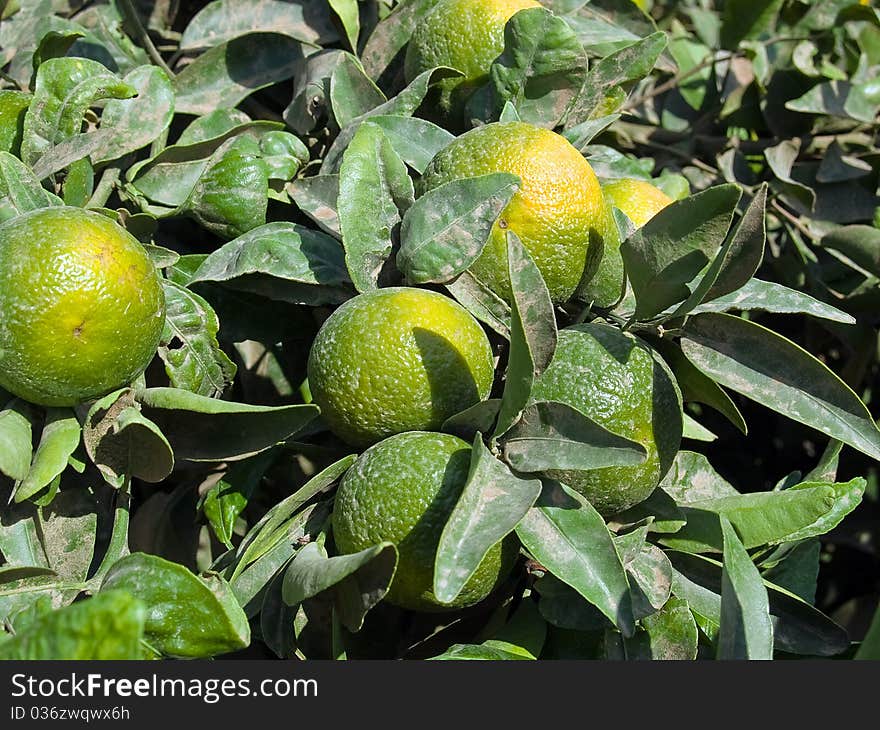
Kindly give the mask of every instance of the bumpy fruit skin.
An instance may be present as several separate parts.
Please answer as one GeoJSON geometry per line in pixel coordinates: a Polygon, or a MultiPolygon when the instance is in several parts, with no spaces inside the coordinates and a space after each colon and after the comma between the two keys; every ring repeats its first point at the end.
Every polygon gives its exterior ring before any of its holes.
{"type": "Polygon", "coordinates": [[[471,447],[459,438],[441,433],[409,432],[393,436],[373,446],[361,455],[343,479],[337,492],[332,520],[334,540],[339,551],[346,554],[358,552],[383,541],[395,542],[399,555],[398,566],[386,600],[400,607],[422,611],[440,611],[473,605],[482,600],[509,575],[518,551],[516,539],[511,535],[492,547],[455,600],[447,605],[439,603],[432,590],[436,551],[443,528],[464,487],[469,470],[471,447]]]}
{"type": "Polygon", "coordinates": [[[99,397],[134,380],[146,367],[156,352],[165,322],[165,300],[161,281],[145,249],[135,238],[104,215],[75,208],[61,206],[37,210],[6,221],[0,228],[0,386],[27,401],[48,406],[68,406],[99,397]]]}
{"type": "Polygon", "coordinates": [[[367,446],[393,434],[416,430],[437,430],[447,418],[487,398],[494,376],[492,352],[487,336],[476,320],[456,302],[438,293],[422,289],[395,287],[364,293],[344,303],[323,324],[313,344],[308,361],[309,386],[314,400],[331,429],[341,438],[357,448],[367,446]]]}
{"type": "Polygon", "coordinates": [[[481,82],[488,73],[492,63],[504,49],[504,27],[508,20],[520,10],[541,6],[533,0],[440,0],[427,16],[418,24],[408,45],[404,68],[407,80],[411,81],[421,73],[439,66],[455,68],[465,74],[464,78],[449,79],[442,82],[442,105],[447,113],[453,104],[452,94],[458,85],[470,89],[481,82]]]}
{"type": "MultiPolygon", "coordinates": [[[[618,208],[639,228],[665,207],[674,201],[659,189],[645,181],[626,178],[607,183],[602,186],[602,190],[609,207],[614,206],[618,208]]],[[[610,307],[620,299],[624,284],[624,271],[619,237],[609,237],[601,263],[597,272],[581,291],[582,298],[600,307],[610,307]]]]}
{"type": "Polygon", "coordinates": [[[617,434],[640,443],[647,450],[647,458],[643,464],[604,468],[583,472],[556,471],[550,475],[581,492],[599,512],[606,516],[622,511],[646,499],[669,469],[680,446],[683,420],[681,396],[672,372],[648,345],[634,336],[607,325],[587,324],[561,330],[556,352],[550,365],[537,380],[531,396],[534,401],[557,401],[576,408],[600,425],[617,434]]]}
{"type": "Polygon", "coordinates": [[[419,183],[420,194],[452,180],[501,172],[519,175],[522,184],[496,223],[483,252],[470,269],[472,274],[508,302],[511,296],[507,266],[506,230],[516,233],[542,273],[554,302],[564,302],[571,298],[581,283],[590,278],[598,266],[606,237],[616,238],[616,227],[596,176],[588,162],[565,138],[551,131],[520,122],[488,124],[467,132],[438,153],[426,169],[419,183]]]}
{"type": "Polygon", "coordinates": [[[609,204],[619,208],[632,222],[639,229],[664,208],[674,201],[661,190],[647,181],[625,178],[606,183],[601,187],[609,204]]]}

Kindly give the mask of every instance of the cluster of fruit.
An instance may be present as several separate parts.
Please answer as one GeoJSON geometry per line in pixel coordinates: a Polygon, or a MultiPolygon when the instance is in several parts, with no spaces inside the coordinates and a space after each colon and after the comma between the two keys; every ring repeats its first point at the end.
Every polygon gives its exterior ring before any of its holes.
{"type": "MultiPolygon", "coordinates": [[[[493,547],[453,604],[440,604],[432,592],[434,559],[440,534],[468,476],[471,445],[440,430],[447,419],[489,398],[494,386],[496,360],[486,332],[467,310],[443,294],[423,288],[393,287],[362,293],[340,306],[324,323],[311,349],[307,382],[328,427],[351,447],[367,448],[341,482],[333,515],[333,537],[340,552],[354,553],[386,540],[397,544],[400,562],[387,600],[407,608],[431,610],[475,604],[508,575],[518,550],[513,534],[493,547]]],[[[17,217],[0,226],[0,385],[13,394],[40,405],[65,406],[93,399],[134,380],[151,361],[163,331],[164,309],[161,281],[145,249],[127,232],[99,213],[59,205],[17,217]]],[[[418,182],[420,194],[457,179],[504,172],[520,178],[519,188],[494,225],[487,244],[469,272],[502,300],[511,300],[506,232],[515,232],[543,275],[552,301],[560,305],[573,298],[607,307],[620,299],[625,286],[619,232],[611,207],[619,208],[638,228],[671,201],[661,190],[638,180],[620,180],[602,187],[589,163],[563,136],[519,121],[485,124],[458,137],[435,157],[418,182]]],[[[645,342],[614,327],[593,323],[562,329],[553,361],[534,385],[532,400],[560,402],[577,409],[607,429],[640,443],[648,453],[642,464],[554,475],[581,492],[606,516],[645,500],[667,471],[679,447],[680,430],[664,427],[665,414],[681,414],[681,399],[673,375],[645,342]]],[[[503,47],[503,27],[515,12],[538,4],[529,0],[442,0],[419,26],[409,46],[405,67],[410,78],[437,65],[459,68],[466,76],[443,82],[441,112],[451,116],[503,47]]]]}

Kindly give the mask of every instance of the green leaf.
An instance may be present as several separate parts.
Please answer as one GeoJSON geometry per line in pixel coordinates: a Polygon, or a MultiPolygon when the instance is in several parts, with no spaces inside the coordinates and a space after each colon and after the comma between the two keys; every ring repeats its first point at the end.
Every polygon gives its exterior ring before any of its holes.
{"type": "Polygon", "coordinates": [[[37,48],[33,51],[32,63],[35,74],[42,63],[52,58],[64,57],[75,43],[87,35],[84,31],[73,29],[68,30],[50,31],[40,38],[37,48]]]}
{"type": "Polygon", "coordinates": [[[828,368],[796,344],[752,322],[726,314],[705,313],[691,317],[685,326],[681,346],[688,359],[702,371],[718,382],[784,415],[852,446],[875,458],[880,458],[880,433],[866,407],[853,391],[828,368]]]}
{"type": "Polygon", "coordinates": [[[176,109],[178,113],[197,115],[209,113],[217,109],[233,107],[258,90],[287,79],[294,74],[297,63],[303,56],[301,43],[288,36],[273,32],[256,32],[240,36],[215,46],[198,57],[175,77],[176,109]]]}
{"type": "Polygon", "coordinates": [[[335,239],[306,227],[287,222],[275,222],[258,227],[225,244],[207,256],[189,281],[189,286],[202,281],[225,282],[235,288],[259,294],[277,300],[314,306],[340,303],[351,296],[350,283],[344,259],[343,249],[335,239]]]}
{"type": "Polygon", "coordinates": [[[799,139],[784,140],[778,144],[763,151],[764,155],[773,173],[782,184],[782,189],[785,194],[796,199],[808,210],[812,211],[815,205],[816,193],[812,188],[793,179],[791,173],[800,152],[801,144],[799,139]]]}
{"type": "Polygon", "coordinates": [[[221,401],[174,388],[150,388],[137,391],[136,398],[143,405],[145,415],[158,424],[172,446],[176,458],[191,461],[240,460],[264,451],[283,442],[297,433],[318,415],[319,409],[313,405],[293,405],[273,407],[221,401]]]}
{"type": "Polygon", "coordinates": [[[644,462],[647,454],[643,446],[634,441],[619,436],[607,430],[576,409],[560,402],[538,402],[530,405],[523,411],[519,420],[503,437],[503,454],[508,463],[518,471],[533,473],[551,470],[574,470],[585,471],[612,466],[634,465],[644,462]]]}
{"type": "Polygon", "coordinates": [[[880,607],[878,607],[865,638],[861,643],[855,655],[854,659],[859,660],[875,660],[880,659],[880,607]]]}
{"type": "Polygon", "coordinates": [[[30,406],[22,400],[14,399],[5,406],[0,412],[0,472],[17,481],[21,481],[27,477],[31,465],[32,453],[32,432],[33,416],[30,406]]]}
{"type": "Polygon", "coordinates": [[[28,212],[34,210],[55,205],[62,205],[63,201],[53,194],[45,190],[29,168],[7,151],[0,151],[0,222],[28,212]]]}
{"type": "Polygon", "coordinates": [[[347,52],[340,57],[333,70],[330,80],[330,101],[334,116],[340,129],[346,127],[357,118],[386,102],[387,98],[365,72],[356,58],[347,52]]]}
{"type": "Polygon", "coordinates": [[[504,642],[496,642],[487,641],[480,645],[470,644],[453,644],[442,654],[430,658],[429,660],[436,661],[457,660],[455,661],[470,660],[500,661],[505,660],[526,660],[530,658],[525,656],[514,647],[509,646],[504,642]]]}
{"type": "Polygon", "coordinates": [[[404,214],[413,203],[414,197],[413,185],[405,166],[380,128],[371,124],[362,124],[344,154],[339,179],[339,218],[347,267],[352,281],[359,292],[365,292],[377,288],[392,250],[396,230],[404,214]]]}
{"type": "Polygon", "coordinates": [[[671,319],[680,317],[692,311],[703,303],[720,298],[750,284],[755,273],[763,260],[766,237],[766,208],[767,188],[766,184],[761,186],[737,224],[686,301],[677,308],[671,319]]]}
{"type": "Polygon", "coordinates": [[[137,90],[110,72],[100,63],[83,58],[58,58],[49,60],[42,64],[37,73],[33,99],[25,115],[21,157],[25,164],[32,165],[57,144],[79,133],[86,111],[97,101],[108,99],[125,99],[135,95],[137,90]]]}
{"type": "Polygon", "coordinates": [[[256,141],[250,137],[242,136],[226,142],[212,155],[179,211],[187,213],[206,229],[223,238],[232,239],[266,223],[269,188],[269,169],[262,156],[256,141]]]}
{"type": "Polygon", "coordinates": [[[377,24],[367,40],[361,55],[365,70],[371,78],[378,79],[384,75],[400,52],[411,38],[416,27],[439,0],[410,0],[406,2],[397,4],[393,11],[377,24]]]}
{"type": "Polygon", "coordinates": [[[282,590],[285,603],[292,607],[329,589],[333,589],[333,601],[344,626],[354,632],[360,631],[365,614],[382,600],[386,593],[396,570],[398,556],[396,547],[391,542],[383,542],[354,554],[329,557],[321,544],[313,542],[300,549],[285,572],[282,590]]]}
{"type": "Polygon", "coordinates": [[[821,238],[820,245],[824,248],[838,252],[861,268],[873,275],[880,277],[880,229],[867,225],[851,225],[835,228],[821,238]]]}
{"type": "Polygon", "coordinates": [[[267,553],[279,543],[289,532],[288,522],[300,513],[301,508],[317,495],[328,489],[344,474],[357,458],[357,454],[347,456],[322,470],[294,493],[270,509],[248,533],[237,548],[236,555],[236,566],[232,573],[233,584],[237,577],[248,565],[267,553]]]}
{"type": "Polygon", "coordinates": [[[789,288],[777,283],[752,278],[748,283],[734,292],[718,298],[697,307],[693,310],[695,314],[707,312],[725,312],[733,310],[746,311],[764,311],[782,314],[805,314],[821,319],[848,324],[855,324],[856,320],[853,316],[797,290],[789,288]]]}
{"type": "Polygon", "coordinates": [[[511,345],[507,374],[500,412],[494,436],[504,434],[516,421],[527,404],[535,378],[549,366],[555,351],[558,336],[554,311],[549,292],[539,269],[517,236],[511,231],[507,232],[508,274],[512,292],[511,345]]]}
{"type": "Polygon", "coordinates": [[[49,408],[46,413],[46,419],[39,443],[26,477],[20,482],[15,491],[14,501],[19,502],[32,498],[53,482],[66,468],[70,457],[80,444],[81,428],[73,412],[69,409],[49,408]]]}
{"type": "Polygon", "coordinates": [[[593,119],[589,119],[568,129],[563,132],[563,136],[576,148],[583,153],[586,148],[598,134],[599,134],[620,118],[621,114],[612,114],[593,119]]]}
{"type": "Polygon", "coordinates": [[[487,449],[479,433],[474,438],[469,474],[463,490],[442,531],[435,557],[433,591],[440,603],[448,603],[454,600],[474,573],[489,550],[511,532],[532,506],[541,492],[541,482],[535,479],[524,479],[515,475],[487,449]]]}
{"type": "Polygon", "coordinates": [[[461,76],[460,72],[446,68],[436,68],[423,72],[418,76],[396,96],[355,119],[343,129],[339,133],[325,156],[320,169],[322,175],[338,173],[345,153],[361,125],[374,116],[411,116],[423,102],[431,86],[444,79],[461,76]]]}
{"type": "Polygon", "coordinates": [[[247,618],[235,599],[227,583],[219,575],[197,576],[183,566],[152,555],[134,553],[116,562],[106,575],[101,586],[101,592],[122,590],[141,600],[149,607],[143,636],[149,646],[163,656],[182,658],[205,658],[247,647],[250,641],[250,629],[247,618]]]}
{"type": "Polygon", "coordinates": [[[0,660],[127,660],[144,658],[141,643],[147,618],[147,605],[123,591],[109,591],[64,608],[46,614],[29,622],[23,631],[0,643],[0,660]]]}
{"type": "Polygon", "coordinates": [[[721,47],[735,50],[740,41],[753,38],[758,38],[763,34],[774,30],[779,12],[782,5],[782,0],[726,0],[723,7],[721,31],[721,47]]]}
{"type": "Polygon", "coordinates": [[[191,18],[180,41],[180,50],[192,50],[214,46],[254,32],[277,33],[311,44],[323,44],[335,42],[339,36],[328,13],[320,11],[315,13],[310,7],[311,3],[291,2],[284,0],[216,0],[205,5],[191,18]]]}
{"type": "Polygon", "coordinates": [[[729,521],[722,516],[721,523],[724,546],[720,618],[717,652],[718,659],[763,659],[768,660],[773,658],[773,631],[770,614],[768,594],[758,571],[729,521]]]}
{"type": "MultiPolygon", "coordinates": [[[[810,656],[832,656],[845,650],[849,645],[847,632],[818,610],[795,595],[765,580],[763,584],[767,590],[773,631],[774,650],[810,656]]],[[[717,638],[721,617],[722,563],[706,557],[672,551],[666,551],[674,566],[673,593],[687,601],[701,629],[713,643],[717,638]]]]}
{"type": "Polygon", "coordinates": [[[339,175],[318,175],[311,177],[301,178],[293,181],[287,185],[286,189],[290,197],[299,209],[315,223],[320,229],[337,239],[341,241],[338,213],[339,175]]]}
{"type": "Polygon", "coordinates": [[[606,632],[605,643],[605,658],[619,660],[691,661],[697,657],[698,645],[698,631],[693,615],[686,601],[676,598],[670,598],[660,610],[642,619],[640,627],[632,638],[624,640],[615,632],[606,632]]]}
{"type": "Polygon", "coordinates": [[[500,407],[500,399],[490,398],[449,417],[442,425],[442,431],[456,435],[467,441],[472,441],[479,434],[491,433],[497,418],[500,407]]]}
{"type": "Polygon", "coordinates": [[[643,621],[663,608],[670,598],[672,582],[672,566],[664,552],[654,545],[645,544],[632,561],[626,565],[627,574],[629,579],[633,605],[634,618],[643,621]]]}
{"type": "Polygon", "coordinates": [[[635,630],[630,593],[625,571],[605,522],[595,509],[579,494],[561,484],[547,481],[536,505],[530,509],[515,529],[523,544],[533,556],[555,576],[576,590],[615,624],[625,636],[631,636],[635,630]]]}
{"type": "Polygon", "coordinates": [[[760,566],[765,579],[787,590],[810,603],[815,603],[822,547],[821,542],[817,537],[801,541],[782,544],[766,558],[762,559],[760,566]]]}
{"type": "Polygon", "coordinates": [[[666,33],[658,31],[629,45],[623,47],[606,56],[590,69],[579,95],[575,98],[564,121],[568,131],[573,132],[573,126],[592,120],[597,110],[603,109],[607,94],[620,85],[641,79],[649,74],[667,45],[666,33]]]}
{"type": "Polygon", "coordinates": [[[857,478],[849,482],[836,484],[802,483],[781,491],[731,495],[690,502],[683,508],[688,523],[674,536],[665,537],[660,541],[674,548],[693,552],[720,551],[722,547],[722,523],[726,519],[734,526],[744,546],[748,549],[766,545],[774,545],[813,537],[827,533],[860,503],[865,487],[865,479],[857,478]]]}
{"type": "Polygon", "coordinates": [[[715,433],[704,426],[687,413],[684,413],[682,423],[683,427],[682,434],[682,438],[685,438],[708,443],[716,441],[719,437],[715,433]]]}
{"type": "Polygon", "coordinates": [[[817,84],[800,97],[785,103],[785,108],[794,111],[812,114],[828,115],[870,124],[874,123],[880,104],[874,82],[856,84],[842,80],[833,80],[817,84]]]}
{"type": "Polygon", "coordinates": [[[452,134],[431,122],[419,118],[395,115],[372,115],[369,122],[381,127],[392,146],[404,162],[419,174],[425,170],[432,159],[455,138],[452,134]]]}
{"type": "Polygon", "coordinates": [[[471,114],[486,121],[497,119],[506,103],[511,101],[522,121],[549,128],[555,127],[565,115],[570,103],[580,92],[586,77],[587,59],[582,45],[567,22],[544,8],[528,8],[515,13],[504,28],[504,50],[492,64],[489,73],[490,82],[485,92],[479,90],[468,106],[471,114]]]}
{"type": "Polygon", "coordinates": [[[265,452],[260,455],[232,465],[206,494],[202,506],[205,515],[211,525],[218,540],[228,547],[232,549],[232,539],[236,521],[246,507],[273,458],[271,452],[265,452]]]}
{"type": "Polygon", "coordinates": [[[328,0],[329,4],[341,23],[345,31],[349,46],[353,52],[357,53],[358,41],[358,37],[360,33],[360,22],[359,15],[358,0],[328,0]]]}
{"type": "Polygon", "coordinates": [[[666,339],[653,343],[673,372],[682,391],[683,401],[688,402],[697,402],[710,406],[726,417],[732,424],[744,434],[748,433],[747,425],[739,409],[729,395],[720,386],[694,366],[684,355],[680,347],[666,339]]]}
{"type": "Polygon", "coordinates": [[[721,185],[670,204],[624,242],[621,247],[625,268],[636,297],[635,319],[644,320],[656,316],[671,306],[688,299],[692,291],[687,286],[709,262],[721,244],[730,226],[732,215],[741,196],[741,192],[737,185],[721,185]]]}
{"type": "Polygon", "coordinates": [[[401,228],[401,245],[397,255],[397,266],[410,282],[416,284],[450,282],[470,266],[481,254],[499,216],[518,190],[520,181],[517,176],[504,173],[497,173],[453,181],[429,191],[417,200],[403,217],[401,228]]]}
{"type": "Polygon", "coordinates": [[[467,271],[465,271],[454,281],[447,284],[445,289],[477,319],[506,339],[510,339],[511,308],[506,302],[467,271]]]}
{"type": "Polygon", "coordinates": [[[148,482],[162,482],[174,468],[174,455],[170,445],[158,426],[140,412],[136,404],[132,390],[116,391],[99,400],[90,408],[83,425],[83,441],[88,455],[111,485],[120,487],[127,477],[136,477],[148,482]]]}
{"type": "Polygon", "coordinates": [[[672,466],[660,483],[660,487],[680,505],[685,505],[702,501],[739,495],[737,490],[717,472],[703,454],[682,450],[677,453],[672,466]]]}
{"type": "Polygon", "coordinates": [[[217,341],[219,321],[211,306],[201,297],[190,290],[169,280],[163,280],[166,303],[166,314],[165,327],[158,353],[165,364],[166,372],[173,386],[211,397],[220,396],[235,377],[236,367],[220,347],[217,341]]]}

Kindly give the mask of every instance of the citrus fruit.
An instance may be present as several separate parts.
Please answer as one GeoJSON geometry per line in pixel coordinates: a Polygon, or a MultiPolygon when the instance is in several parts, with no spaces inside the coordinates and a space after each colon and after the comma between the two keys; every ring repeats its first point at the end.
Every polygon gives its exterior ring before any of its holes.
{"type": "Polygon", "coordinates": [[[17,156],[20,152],[23,131],[24,117],[32,98],[30,93],[11,90],[0,90],[0,151],[5,151],[17,156]]]}
{"type": "Polygon", "coordinates": [[[144,370],[154,355],[164,327],[165,303],[161,280],[141,243],[106,216],[77,208],[60,206],[36,210],[0,224],[0,386],[26,400],[46,406],[65,406],[96,398],[130,382],[144,370]]]}
{"type": "MultiPolygon", "coordinates": [[[[627,178],[606,183],[601,186],[607,203],[620,209],[633,223],[637,229],[641,227],[665,206],[673,202],[663,191],[649,183],[641,180],[627,178]]],[[[581,298],[600,307],[610,307],[620,299],[624,286],[624,272],[622,258],[619,251],[620,241],[619,237],[608,237],[603,257],[595,276],[582,288],[581,298]]]]}
{"type": "Polygon", "coordinates": [[[637,228],[641,228],[661,210],[674,201],[660,189],[648,182],[636,179],[624,178],[605,183],[602,187],[609,204],[618,208],[628,217],[637,228]]]}
{"type": "Polygon", "coordinates": [[[400,287],[382,289],[361,294],[344,303],[324,322],[313,343],[308,362],[308,379],[313,398],[330,428],[341,438],[356,447],[367,446],[393,434],[405,431],[438,429],[446,419],[488,397],[494,374],[492,352],[487,336],[476,320],[461,305],[438,293],[421,289],[400,287]]]}
{"type": "Polygon", "coordinates": [[[337,548],[344,554],[356,553],[384,541],[396,544],[399,555],[397,569],[386,598],[395,605],[415,610],[434,611],[473,605],[487,596],[510,572],[518,550],[515,538],[509,536],[491,548],[457,597],[450,604],[440,604],[432,590],[436,551],[442,531],[464,487],[469,471],[471,446],[455,436],[440,433],[408,432],[395,435],[373,446],[362,454],[343,478],[336,496],[332,520],[333,534],[337,548]]]}
{"type": "Polygon", "coordinates": [[[536,381],[531,396],[532,400],[562,402],[578,410],[609,431],[639,443],[647,450],[647,458],[642,464],[601,468],[589,471],[571,471],[555,472],[551,476],[581,492],[600,513],[607,516],[626,509],[646,499],[656,487],[671,465],[680,445],[683,421],[681,396],[673,375],[660,357],[645,343],[634,336],[607,325],[592,323],[560,330],[556,352],[550,365],[536,381]]]}
{"type": "Polygon", "coordinates": [[[421,73],[440,66],[453,68],[462,72],[465,76],[441,81],[441,105],[447,113],[454,104],[452,95],[456,88],[471,89],[481,82],[488,73],[492,62],[504,51],[504,27],[508,20],[520,10],[541,6],[533,0],[440,0],[417,26],[408,45],[405,60],[405,74],[409,82],[421,73]]]}
{"type": "Polygon", "coordinates": [[[491,123],[467,132],[438,153],[428,166],[419,183],[421,193],[453,180],[501,172],[519,175],[522,184],[493,228],[483,253],[470,268],[471,274],[509,302],[511,296],[507,266],[506,230],[516,233],[542,273],[553,301],[567,301],[598,264],[605,237],[616,237],[616,228],[597,178],[588,162],[565,138],[551,131],[522,122],[491,123]]]}

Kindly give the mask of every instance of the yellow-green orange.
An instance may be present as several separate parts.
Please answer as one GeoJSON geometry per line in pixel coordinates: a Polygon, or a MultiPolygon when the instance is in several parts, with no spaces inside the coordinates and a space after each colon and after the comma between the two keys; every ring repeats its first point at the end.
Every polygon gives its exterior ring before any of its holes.
{"type": "Polygon", "coordinates": [[[457,437],[441,433],[408,432],[393,436],[373,446],[361,455],[342,480],[335,500],[332,521],[334,539],[338,549],[345,554],[355,553],[384,541],[394,542],[399,554],[397,569],[386,599],[393,604],[414,610],[435,611],[472,605],[482,600],[509,574],[518,550],[515,538],[511,536],[494,545],[485,556],[458,596],[450,604],[440,604],[432,591],[435,557],[441,533],[465,485],[470,463],[471,446],[457,437]]]}
{"type": "Polygon", "coordinates": [[[331,429],[341,438],[356,447],[367,446],[393,434],[405,431],[438,429],[446,419],[488,397],[494,374],[491,348],[485,333],[476,320],[460,305],[439,293],[421,289],[401,287],[382,289],[362,294],[344,303],[323,324],[313,344],[308,363],[309,384],[313,398],[331,429]]]}
{"type": "MultiPolygon", "coordinates": [[[[605,183],[602,187],[605,198],[609,205],[617,207],[639,228],[673,200],[659,189],[645,181],[627,178],[605,183]]],[[[623,261],[619,249],[619,237],[608,239],[599,269],[582,291],[582,298],[601,307],[610,307],[618,301],[623,293],[624,283],[623,261]]]]}
{"type": "Polygon", "coordinates": [[[568,300],[599,263],[604,238],[616,238],[616,229],[597,178],[588,162],[564,137],[520,121],[485,125],[464,134],[438,153],[428,166],[420,182],[420,191],[424,192],[452,180],[501,172],[518,175],[522,185],[496,222],[482,255],[469,269],[473,275],[502,297],[509,300],[511,295],[507,267],[506,230],[516,233],[542,273],[553,300],[559,302],[568,300]]]}
{"type": "Polygon", "coordinates": [[[634,336],[607,325],[587,324],[560,330],[557,350],[550,365],[538,379],[530,397],[536,401],[557,401],[572,406],[608,430],[639,443],[647,450],[647,458],[642,464],[602,468],[590,471],[553,473],[554,477],[581,492],[599,512],[607,516],[631,507],[647,498],[670,467],[679,448],[682,434],[682,409],[681,396],[673,376],[665,364],[648,345],[634,336]]]}
{"type": "Polygon", "coordinates": [[[447,112],[452,102],[451,95],[455,87],[473,88],[488,74],[491,64],[504,50],[504,26],[516,12],[541,5],[533,0],[440,0],[424,19],[418,24],[408,45],[405,60],[405,74],[410,81],[420,73],[439,66],[455,68],[465,76],[442,81],[442,104],[447,112]]]}
{"type": "Polygon", "coordinates": [[[161,280],[141,243],[106,216],[80,209],[60,206],[33,211],[5,222],[0,228],[0,386],[23,399],[46,406],[66,406],[93,399],[131,381],[147,367],[159,343],[165,321],[165,303],[161,280]]]}
{"type": "Polygon", "coordinates": [[[637,228],[641,228],[660,211],[674,201],[660,189],[646,181],[628,178],[624,178],[606,183],[602,187],[609,204],[619,208],[632,222],[637,228]]]}

